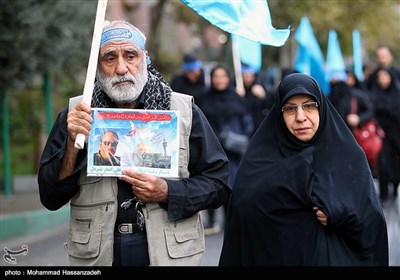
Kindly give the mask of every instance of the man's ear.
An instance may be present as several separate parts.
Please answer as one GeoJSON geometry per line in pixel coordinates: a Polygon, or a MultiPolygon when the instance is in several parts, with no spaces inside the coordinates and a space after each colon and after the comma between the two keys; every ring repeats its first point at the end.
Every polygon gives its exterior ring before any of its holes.
{"type": "Polygon", "coordinates": [[[148,53],[148,51],[145,52],[147,64],[151,64],[151,59],[148,53]]]}

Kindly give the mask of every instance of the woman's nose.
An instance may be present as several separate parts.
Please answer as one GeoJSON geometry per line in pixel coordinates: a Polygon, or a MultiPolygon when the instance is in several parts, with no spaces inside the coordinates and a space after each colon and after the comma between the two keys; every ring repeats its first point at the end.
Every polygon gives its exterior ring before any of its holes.
{"type": "Polygon", "coordinates": [[[296,120],[300,121],[304,121],[306,119],[306,115],[305,112],[301,106],[298,106],[296,112],[296,120]]]}

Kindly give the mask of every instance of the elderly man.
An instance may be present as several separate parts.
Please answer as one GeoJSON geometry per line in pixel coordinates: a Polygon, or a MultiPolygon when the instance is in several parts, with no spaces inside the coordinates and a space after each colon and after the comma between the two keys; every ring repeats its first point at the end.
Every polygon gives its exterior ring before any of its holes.
{"type": "Polygon", "coordinates": [[[198,211],[209,208],[217,208],[227,202],[231,190],[227,187],[228,169],[228,160],[213,131],[201,111],[193,102],[193,97],[173,92],[163,78],[151,65],[145,46],[146,38],[140,30],[125,21],[113,21],[103,29],[99,53],[98,68],[91,106],[81,101],[60,113],[49,137],[41,159],[38,178],[41,202],[48,210],[56,210],[70,202],[71,210],[67,248],[71,265],[153,266],[158,265],[201,265],[205,247],[203,227],[198,211]],[[86,172],[87,160],[87,149],[79,150],[73,146],[78,133],[89,136],[92,120],[90,107],[159,110],[175,110],[180,112],[179,159],[179,178],[162,178],[125,169],[120,177],[88,177],[86,172]]]}

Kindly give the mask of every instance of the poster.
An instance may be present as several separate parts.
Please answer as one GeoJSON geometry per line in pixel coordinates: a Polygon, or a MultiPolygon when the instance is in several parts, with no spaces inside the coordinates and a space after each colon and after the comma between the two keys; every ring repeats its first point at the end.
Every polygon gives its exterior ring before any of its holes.
{"type": "Polygon", "coordinates": [[[87,170],[88,176],[119,176],[124,169],[133,169],[139,172],[164,177],[178,177],[179,143],[179,111],[155,110],[93,108],[92,113],[93,120],[92,127],[88,141],[88,159],[87,170]]]}

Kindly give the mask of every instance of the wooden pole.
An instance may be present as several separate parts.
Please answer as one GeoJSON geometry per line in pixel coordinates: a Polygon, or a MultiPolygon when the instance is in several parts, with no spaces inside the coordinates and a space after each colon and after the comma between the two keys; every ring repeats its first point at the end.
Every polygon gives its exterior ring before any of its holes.
{"type": "MultiPolygon", "coordinates": [[[[84,88],[82,101],[90,106],[91,102],[94,85],[95,77],[97,66],[98,57],[100,46],[101,36],[103,27],[107,4],[107,0],[98,0],[95,22],[94,31],[93,33],[91,49],[88,66],[84,88]]],[[[85,135],[81,134],[78,134],[75,141],[75,148],[84,149],[85,135]]]]}
{"type": "Polygon", "coordinates": [[[241,67],[241,62],[239,52],[239,48],[237,40],[235,40],[232,35],[232,50],[234,69],[236,85],[236,90],[239,95],[243,96],[246,94],[245,93],[242,74],[241,67]]]}

